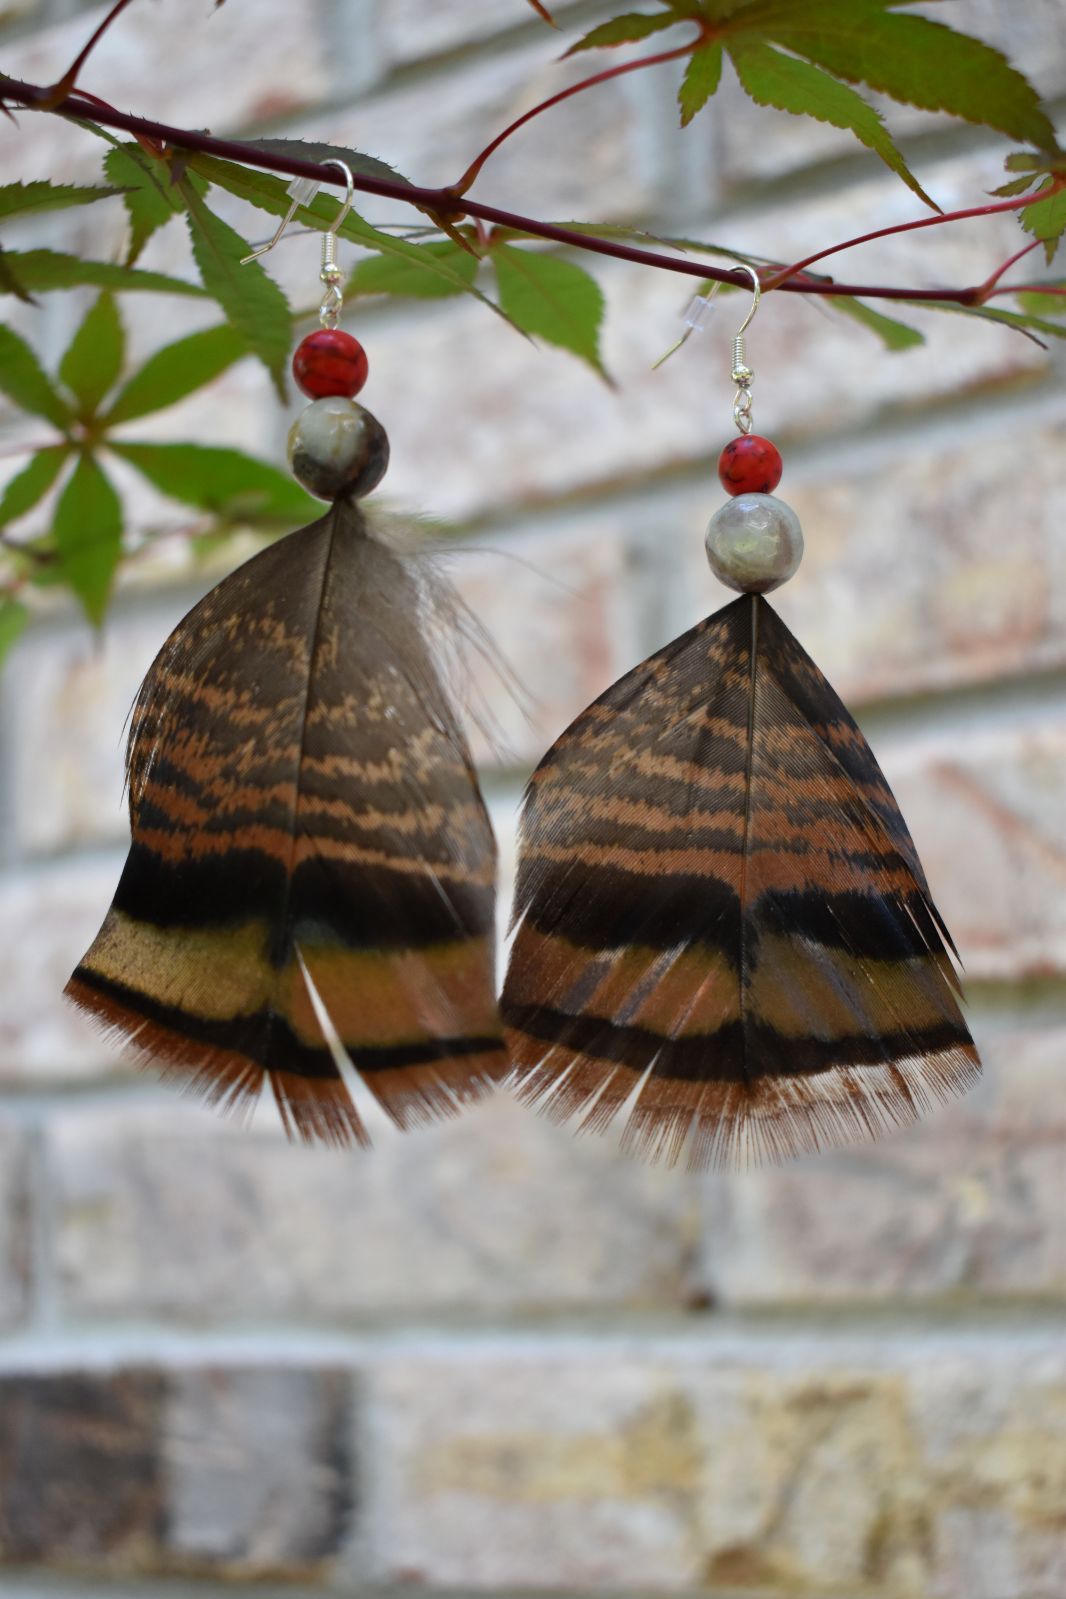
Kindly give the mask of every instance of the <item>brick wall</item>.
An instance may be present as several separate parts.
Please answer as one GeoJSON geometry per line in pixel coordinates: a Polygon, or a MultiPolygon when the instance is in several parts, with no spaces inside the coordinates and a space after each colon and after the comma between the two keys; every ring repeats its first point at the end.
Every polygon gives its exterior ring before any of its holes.
{"type": "MultiPolygon", "coordinates": [[[[21,643],[0,685],[0,1586],[3,1595],[218,1594],[233,1581],[291,1587],[618,1591],[895,1599],[1052,1599],[1066,1589],[1066,1192],[1062,1080],[1066,1059],[1066,409],[1061,360],[1002,328],[925,315],[926,348],[888,356],[862,331],[796,299],[766,304],[752,335],[759,423],[779,437],[809,553],[780,607],[874,738],[964,957],[986,1078],[968,1100],[881,1144],[752,1174],[698,1176],[631,1164],[606,1140],[576,1140],[500,1098],[451,1125],[345,1156],[288,1148],[264,1109],[251,1132],[236,1129],[125,1066],[60,1003],[60,987],[106,907],[124,849],[119,734],[140,673],[205,579],[169,555],[126,589],[100,642],[68,610],[49,610],[21,643]]],[[[547,742],[616,675],[720,601],[702,560],[701,527],[719,499],[712,460],[729,431],[725,325],[654,374],[687,295],[676,280],[605,264],[613,394],[567,358],[534,349],[472,304],[358,309],[352,319],[372,352],[372,403],[394,439],[390,499],[471,524],[474,551],[456,559],[457,578],[537,702],[529,722],[486,680],[512,751],[484,765],[505,856],[522,775],[547,742]]],[[[493,131],[555,84],[557,45],[520,0],[229,0],[223,10],[143,0],[102,44],[86,85],[114,102],[220,132],[277,129],[359,144],[423,181],[448,180],[493,131]]],[[[485,172],[483,196],[546,216],[629,217],[786,257],[915,211],[902,187],[830,130],[754,111],[730,91],[684,138],[674,130],[669,76],[618,82],[531,127],[485,172]]],[[[854,256],[855,276],[975,281],[1011,250],[1016,227],[1002,219],[888,241],[854,256]]],[[[249,362],[181,412],[143,424],[144,436],[229,440],[277,457],[287,421],[249,362]]],[[[972,1],[958,19],[1001,40],[1051,97],[1066,94],[1066,24],[1060,0],[972,1]]],[[[998,180],[999,145],[916,112],[896,111],[930,191],[946,205],[971,203],[998,180]]],[[[97,14],[68,0],[9,0],[0,9],[6,70],[44,80],[60,71],[97,14]]],[[[97,141],[30,114],[0,128],[0,178],[91,175],[97,141]]],[[[107,255],[121,242],[118,212],[100,206],[34,225],[32,238],[107,255]]],[[[144,350],[212,313],[130,296],[133,345],[144,350]]],[[[75,295],[11,313],[48,355],[61,349],[82,304],[75,295]]],[[[293,243],[275,262],[293,292],[314,291],[314,248],[293,243]]],[[[156,238],[142,264],[178,271],[187,263],[179,228],[156,238]]],[[[175,514],[145,497],[145,524],[175,514]]]]}

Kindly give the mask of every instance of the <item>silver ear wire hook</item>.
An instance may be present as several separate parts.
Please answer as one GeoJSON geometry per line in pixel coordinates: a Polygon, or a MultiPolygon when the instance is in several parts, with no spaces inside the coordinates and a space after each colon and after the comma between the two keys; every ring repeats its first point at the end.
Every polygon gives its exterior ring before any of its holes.
{"type": "MultiPolygon", "coordinates": [[[[320,279],[326,286],[319,313],[321,325],[327,328],[336,328],[343,302],[339,285],[343,276],[337,264],[336,253],[336,233],[351,211],[354,200],[354,181],[349,167],[341,159],[331,158],[322,164],[335,167],[343,174],[346,184],[345,199],[330,228],[323,233],[320,279]]],[[[295,178],[286,189],[292,201],[288,211],[271,239],[242,259],[241,264],[246,264],[273,249],[279,242],[300,206],[309,204],[317,195],[320,185],[313,179],[295,178]]]]}
{"type": "MultiPolygon", "coordinates": [[[[762,289],[758,271],[748,263],[738,261],[733,264],[737,271],[747,274],[752,284],[752,299],[746,316],[732,339],[731,376],[736,387],[733,408],[734,422],[739,432],[746,436],[753,432],[753,404],[751,391],[754,374],[746,359],[745,334],[752,322],[760,305],[762,289]]],[[[702,330],[713,308],[713,297],[721,286],[716,280],[706,295],[696,295],[684,312],[685,330],[677,341],[655,364],[653,370],[659,367],[687,341],[693,331],[702,330]]]]}
{"type": "Polygon", "coordinates": [[[761,298],[761,284],[756,270],[746,263],[737,263],[737,269],[747,273],[752,280],[753,298],[746,317],[733,338],[731,376],[736,386],[733,410],[734,421],[739,431],[746,435],[751,433],[753,427],[751,387],[754,376],[753,369],[746,363],[745,333],[755,317],[761,298]]]}

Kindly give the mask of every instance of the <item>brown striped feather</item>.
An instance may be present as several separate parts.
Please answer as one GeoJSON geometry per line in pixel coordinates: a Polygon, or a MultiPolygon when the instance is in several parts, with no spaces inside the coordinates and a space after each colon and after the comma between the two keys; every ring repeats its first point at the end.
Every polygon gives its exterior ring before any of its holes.
{"type": "Polygon", "coordinates": [[[366,1136],[311,998],[312,984],[341,1045],[392,1118],[401,1126],[453,1111],[503,1073],[505,1061],[494,987],[495,845],[467,747],[426,644],[425,592],[420,572],[370,531],[357,509],[337,503],[320,521],[273,545],[222,582],[177,627],[148,673],[134,708],[128,753],[132,845],[113,903],[97,938],[68,983],[69,997],[118,1033],[137,1054],[180,1076],[214,1103],[247,1110],[268,1082],[288,1131],[308,1141],[364,1142],[366,1136]]]}
{"type": "Polygon", "coordinates": [[[502,1000],[514,1080],[522,1096],[561,1121],[580,1115],[584,1127],[602,1129],[630,1101],[624,1143],[647,1154],[675,1160],[687,1143],[692,1164],[775,1157],[884,1131],[969,1086],[980,1066],[957,1002],[958,982],[914,846],[875,758],[842,703],[764,598],[744,595],[629,673],[583,713],[549,750],[530,783],[523,811],[513,947],[502,1000]]]}

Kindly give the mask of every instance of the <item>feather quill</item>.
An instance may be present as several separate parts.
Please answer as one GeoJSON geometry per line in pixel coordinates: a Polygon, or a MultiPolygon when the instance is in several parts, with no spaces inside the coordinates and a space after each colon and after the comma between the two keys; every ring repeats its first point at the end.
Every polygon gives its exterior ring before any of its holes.
{"type": "Polygon", "coordinates": [[[653,1157],[677,1159],[687,1142],[692,1165],[775,1158],[886,1130],[970,1085],[980,1068],[958,1005],[959,984],[944,942],[950,944],[904,821],[867,742],[831,687],[763,597],[745,594],[634,669],[589,707],[558,739],[531,779],[523,810],[512,952],[501,1005],[519,1094],[561,1121],[579,1114],[585,1127],[602,1129],[630,1102],[623,1143],[653,1157]]]}
{"type": "Polygon", "coordinates": [[[146,677],[134,706],[126,760],[133,843],[112,905],[98,936],[67,984],[68,997],[118,1033],[138,1055],[184,1077],[213,1103],[248,1110],[267,1081],[291,1136],[334,1144],[367,1140],[334,1055],[337,1038],[391,1118],[401,1127],[453,1111],[501,1075],[505,1062],[494,985],[495,844],[468,750],[426,638],[434,630],[424,573],[375,532],[355,505],[340,500],[320,520],[269,547],[224,580],[175,628],[146,677]],[[312,984],[335,1032],[332,1040],[315,1015],[312,984]]]}

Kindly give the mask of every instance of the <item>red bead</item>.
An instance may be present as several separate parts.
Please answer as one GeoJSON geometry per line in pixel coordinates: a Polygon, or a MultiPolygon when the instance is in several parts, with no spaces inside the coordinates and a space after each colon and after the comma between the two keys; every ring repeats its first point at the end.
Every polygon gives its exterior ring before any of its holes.
{"type": "Polygon", "coordinates": [[[319,329],[306,336],[294,352],[292,363],[293,376],[303,393],[313,399],[337,396],[352,398],[362,390],[368,375],[368,360],[362,345],[351,335],[341,330],[319,329]]]}
{"type": "Polygon", "coordinates": [[[732,496],[748,493],[772,493],[779,483],[783,472],[782,458],[776,446],[766,438],[752,434],[735,438],[722,450],[718,465],[718,475],[723,488],[732,496]]]}

